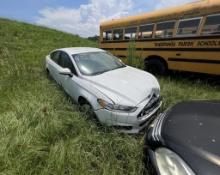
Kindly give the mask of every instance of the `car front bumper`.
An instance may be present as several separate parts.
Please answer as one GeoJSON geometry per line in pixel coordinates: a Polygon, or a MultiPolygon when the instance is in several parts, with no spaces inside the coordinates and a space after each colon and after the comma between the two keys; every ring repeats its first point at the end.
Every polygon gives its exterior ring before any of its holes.
{"type": "Polygon", "coordinates": [[[130,133],[133,134],[138,133],[145,128],[154,117],[157,112],[161,106],[162,105],[162,101],[160,99],[157,104],[152,107],[152,109],[147,112],[147,114],[141,117],[138,117],[139,115],[144,109],[147,104],[148,103],[144,102],[138,105],[138,109],[135,112],[131,113],[118,112],[114,111],[110,111],[105,109],[101,109],[96,111],[95,112],[100,122],[109,126],[113,126],[117,128],[122,132],[126,133],[130,133]]]}

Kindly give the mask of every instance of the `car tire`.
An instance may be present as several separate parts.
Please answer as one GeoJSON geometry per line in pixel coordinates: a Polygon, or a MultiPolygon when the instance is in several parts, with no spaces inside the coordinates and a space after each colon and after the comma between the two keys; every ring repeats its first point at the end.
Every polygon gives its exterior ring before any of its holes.
{"type": "Polygon", "coordinates": [[[79,104],[79,108],[80,112],[86,115],[87,116],[89,117],[87,118],[93,120],[97,123],[99,123],[99,121],[90,103],[85,100],[80,100],[79,104]]]}
{"type": "Polygon", "coordinates": [[[46,75],[48,79],[52,79],[50,72],[48,68],[46,68],[46,75]]]}
{"type": "Polygon", "coordinates": [[[155,75],[165,75],[167,72],[167,67],[166,65],[162,60],[158,59],[149,59],[151,60],[146,60],[145,65],[145,70],[155,75]]]}
{"type": "Polygon", "coordinates": [[[49,74],[50,74],[48,69],[46,67],[46,75],[49,76],[49,74]]]}

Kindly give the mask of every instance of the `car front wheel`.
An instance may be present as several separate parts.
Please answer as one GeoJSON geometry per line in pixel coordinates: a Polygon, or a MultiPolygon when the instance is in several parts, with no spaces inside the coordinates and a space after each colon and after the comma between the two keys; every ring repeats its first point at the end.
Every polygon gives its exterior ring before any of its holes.
{"type": "Polygon", "coordinates": [[[89,102],[88,102],[85,100],[81,100],[79,103],[79,108],[80,112],[84,114],[90,119],[94,120],[95,122],[99,122],[99,121],[92,107],[89,102]]]}

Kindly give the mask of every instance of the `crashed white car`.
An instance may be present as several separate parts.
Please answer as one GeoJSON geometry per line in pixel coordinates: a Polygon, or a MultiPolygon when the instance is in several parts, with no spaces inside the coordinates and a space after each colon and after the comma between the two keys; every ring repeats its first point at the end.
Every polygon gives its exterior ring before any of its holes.
{"type": "Polygon", "coordinates": [[[46,69],[47,71],[59,85],[61,85],[68,95],[82,107],[81,109],[88,109],[88,107],[92,110],[100,123],[119,128],[122,132],[131,133],[137,133],[144,128],[148,123],[148,122],[161,106],[160,93],[160,87],[156,78],[152,75],[144,71],[125,65],[122,61],[111,54],[103,50],[95,48],[64,48],[53,51],[48,55],[46,57],[46,69]]]}

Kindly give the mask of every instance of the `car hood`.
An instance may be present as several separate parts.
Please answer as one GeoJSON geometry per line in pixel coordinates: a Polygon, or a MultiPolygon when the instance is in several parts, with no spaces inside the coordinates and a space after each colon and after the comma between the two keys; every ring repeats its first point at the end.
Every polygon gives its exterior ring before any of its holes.
{"type": "Polygon", "coordinates": [[[132,106],[136,106],[137,105],[144,100],[154,93],[159,96],[160,87],[155,77],[152,75],[144,71],[142,71],[138,69],[127,66],[126,67],[107,72],[100,75],[88,77],[85,77],[86,80],[90,82],[92,86],[93,86],[110,98],[114,103],[119,104],[132,106]]]}
{"type": "Polygon", "coordinates": [[[220,171],[220,102],[201,101],[199,102],[184,102],[177,105],[168,111],[165,115],[161,131],[161,135],[164,145],[172,150],[181,156],[188,164],[192,168],[196,174],[205,175],[209,174],[212,175],[219,175],[220,171]]]}

